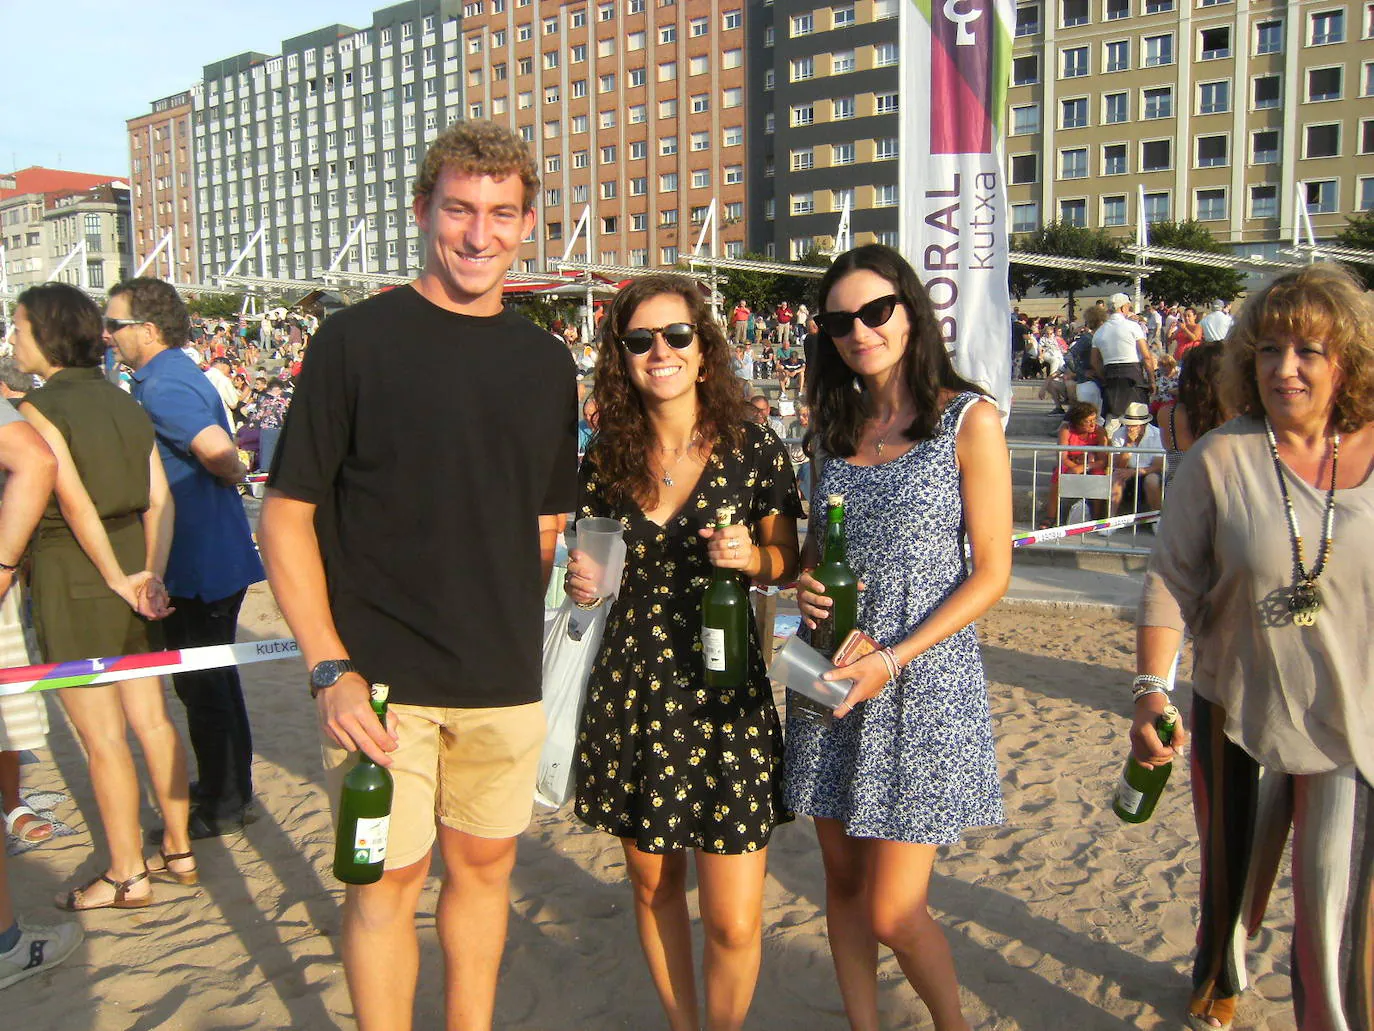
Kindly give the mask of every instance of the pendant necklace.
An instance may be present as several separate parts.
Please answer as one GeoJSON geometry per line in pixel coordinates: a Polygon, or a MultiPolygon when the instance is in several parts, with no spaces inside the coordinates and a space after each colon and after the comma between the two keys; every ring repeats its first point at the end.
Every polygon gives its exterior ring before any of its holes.
{"type": "Polygon", "coordinates": [[[1266,416],[1265,422],[1267,441],[1276,472],[1286,512],[1293,551],[1294,584],[1289,593],[1287,605],[1296,625],[1308,627],[1315,625],[1317,615],[1323,604],[1317,581],[1323,572],[1331,551],[1333,532],[1336,481],[1340,434],[1334,432],[1331,443],[1331,475],[1324,506],[1322,541],[1317,560],[1310,572],[1305,568],[1302,536],[1299,531],[1295,510],[1288,491],[1273,429],[1266,416]]]}
{"type": "MultiPolygon", "coordinates": [[[[694,434],[686,447],[681,449],[673,448],[666,448],[661,445],[657,446],[660,454],[671,451],[675,452],[682,451],[671,467],[664,465],[661,478],[664,485],[669,487],[674,486],[675,482],[671,475],[678,467],[691,451],[698,439],[698,435],[694,434]]],[[[661,457],[659,464],[663,465],[661,457]]]]}

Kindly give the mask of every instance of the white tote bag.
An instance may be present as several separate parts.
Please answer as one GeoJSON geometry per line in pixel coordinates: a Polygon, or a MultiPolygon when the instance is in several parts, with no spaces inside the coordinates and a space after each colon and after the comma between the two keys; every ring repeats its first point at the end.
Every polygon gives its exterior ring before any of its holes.
{"type": "Polygon", "coordinates": [[[542,694],[547,730],[539,762],[534,797],[537,803],[549,809],[559,809],[572,794],[579,724],[589,673],[598,652],[611,602],[609,598],[594,610],[579,610],[571,599],[566,599],[546,622],[543,653],[542,694]]]}

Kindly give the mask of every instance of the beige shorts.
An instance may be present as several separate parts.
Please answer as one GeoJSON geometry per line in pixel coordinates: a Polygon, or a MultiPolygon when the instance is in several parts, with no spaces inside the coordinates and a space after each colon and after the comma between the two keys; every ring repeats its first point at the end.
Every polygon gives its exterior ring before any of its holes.
{"type": "MultiPolygon", "coordinates": [[[[483,838],[513,837],[524,831],[531,821],[533,793],[546,724],[541,701],[518,706],[483,708],[449,708],[393,704],[389,709],[397,718],[398,748],[390,754],[395,787],[385,869],[401,869],[425,858],[434,846],[437,824],[483,838]]],[[[344,776],[351,765],[351,754],[326,738],[323,749],[331,807],[336,807],[344,776]]]]}

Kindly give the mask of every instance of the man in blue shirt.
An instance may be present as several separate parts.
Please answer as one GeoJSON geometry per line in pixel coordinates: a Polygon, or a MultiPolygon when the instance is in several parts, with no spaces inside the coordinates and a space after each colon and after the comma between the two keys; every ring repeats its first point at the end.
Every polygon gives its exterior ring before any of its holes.
{"type": "MultiPolygon", "coordinates": [[[[126,365],[133,369],[133,393],[151,417],[175,505],[174,535],[165,578],[174,611],[163,624],[169,648],[233,644],[239,610],[248,586],[266,577],[235,485],[247,474],[230,433],[222,400],[199,368],[181,349],[190,334],[189,313],[171,285],[153,278],[136,278],[111,289],[106,312],[106,337],[126,365]]],[[[174,674],[174,686],[187,711],[189,737],[198,762],[199,780],[192,786],[191,837],[202,839],[242,828],[252,797],[252,741],[238,670],[232,667],[174,674]]]]}

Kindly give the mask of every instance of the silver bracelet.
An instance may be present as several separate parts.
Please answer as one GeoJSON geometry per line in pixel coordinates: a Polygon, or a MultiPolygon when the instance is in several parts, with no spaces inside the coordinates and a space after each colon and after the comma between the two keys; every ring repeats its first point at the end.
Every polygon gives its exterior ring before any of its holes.
{"type": "Polygon", "coordinates": [[[901,668],[901,664],[897,661],[894,650],[890,647],[885,647],[878,652],[883,659],[888,668],[890,674],[889,680],[894,681],[898,678],[901,668]]]}
{"type": "Polygon", "coordinates": [[[1138,674],[1132,682],[1132,695],[1134,700],[1144,694],[1156,691],[1169,694],[1169,684],[1167,680],[1161,677],[1149,674],[1138,674]]]}
{"type": "Polygon", "coordinates": [[[1169,694],[1164,688],[1156,686],[1148,686],[1133,692],[1133,702],[1139,702],[1141,699],[1153,694],[1160,694],[1168,698],[1169,694]]]}

